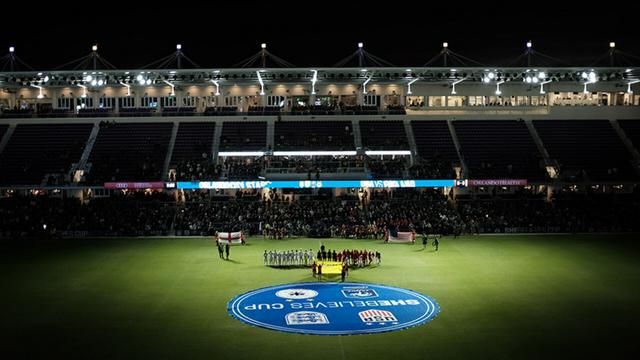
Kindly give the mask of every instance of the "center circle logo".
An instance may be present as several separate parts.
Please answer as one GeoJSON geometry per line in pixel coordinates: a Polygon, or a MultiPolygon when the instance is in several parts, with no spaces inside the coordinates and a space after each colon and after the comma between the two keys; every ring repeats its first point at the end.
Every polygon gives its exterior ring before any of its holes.
{"type": "Polygon", "coordinates": [[[439,306],[433,298],[410,290],[390,286],[360,283],[348,283],[304,283],[280,285],[254,290],[235,297],[228,304],[228,311],[235,318],[248,324],[274,330],[296,333],[320,335],[343,335],[377,333],[398,330],[423,324],[435,318],[439,312],[439,306]]]}
{"type": "Polygon", "coordinates": [[[313,298],[317,296],[318,292],[314,290],[304,289],[297,289],[288,289],[280,290],[275,293],[276,296],[287,299],[296,299],[294,300],[313,298]]]}

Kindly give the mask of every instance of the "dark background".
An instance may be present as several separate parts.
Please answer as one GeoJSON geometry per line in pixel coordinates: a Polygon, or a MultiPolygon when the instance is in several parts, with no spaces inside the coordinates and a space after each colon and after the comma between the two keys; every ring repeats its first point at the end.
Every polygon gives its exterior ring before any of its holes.
{"type": "Polygon", "coordinates": [[[266,42],[271,52],[298,66],[331,66],[355,51],[358,41],[364,42],[367,51],[399,66],[421,66],[440,51],[442,42],[449,42],[450,49],[485,64],[506,65],[524,52],[526,40],[533,40],[535,50],[576,65],[589,65],[607,52],[609,41],[615,41],[619,50],[640,56],[639,34],[632,4],[627,9],[620,3],[608,6],[566,2],[532,2],[522,5],[512,2],[476,3],[447,6],[425,3],[399,2],[349,4],[345,2],[263,2],[257,3],[232,1],[201,4],[194,2],[176,2],[166,5],[156,2],[146,2],[142,5],[114,2],[34,4],[33,8],[4,13],[0,49],[0,54],[5,54],[9,46],[15,46],[17,56],[36,69],[51,69],[88,54],[92,44],[99,43],[99,54],[119,68],[137,68],[175,52],[175,43],[181,43],[185,54],[202,67],[229,67],[258,52],[261,42],[266,42]]]}

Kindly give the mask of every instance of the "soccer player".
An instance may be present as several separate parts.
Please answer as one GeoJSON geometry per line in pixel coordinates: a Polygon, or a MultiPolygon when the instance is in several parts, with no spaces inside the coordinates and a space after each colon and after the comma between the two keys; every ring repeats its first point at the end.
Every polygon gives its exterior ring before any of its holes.
{"type": "Polygon", "coordinates": [[[422,236],[423,251],[425,249],[426,249],[427,244],[428,240],[427,239],[428,236],[425,232],[422,236]]]}
{"type": "Polygon", "coordinates": [[[223,253],[223,249],[222,244],[218,241],[220,240],[216,240],[216,244],[218,249],[220,259],[224,259],[223,253]]]}
{"type": "Polygon", "coordinates": [[[435,247],[435,251],[438,251],[439,241],[438,242],[438,238],[437,236],[434,238],[433,245],[435,247]]]}
{"type": "Polygon", "coordinates": [[[225,248],[226,260],[230,259],[229,258],[229,254],[230,246],[228,242],[226,245],[225,243],[225,248]]]}
{"type": "Polygon", "coordinates": [[[264,251],[263,257],[263,261],[265,266],[267,265],[268,255],[266,248],[264,251]]]}

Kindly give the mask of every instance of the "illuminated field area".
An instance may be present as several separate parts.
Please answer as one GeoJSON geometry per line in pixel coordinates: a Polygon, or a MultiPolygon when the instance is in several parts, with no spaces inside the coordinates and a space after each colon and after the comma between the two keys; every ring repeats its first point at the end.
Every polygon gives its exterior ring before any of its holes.
{"type": "Polygon", "coordinates": [[[227,303],[238,294],[273,285],[315,281],[309,268],[279,269],[263,266],[263,250],[319,249],[319,239],[272,240],[249,238],[247,246],[232,246],[229,261],[220,259],[211,239],[130,239],[86,240],[15,248],[1,253],[0,282],[2,289],[1,352],[12,358],[105,358],[300,359],[364,359],[575,358],[628,358],[639,351],[635,330],[640,319],[640,264],[637,260],[640,248],[631,236],[482,236],[442,239],[437,253],[432,246],[389,244],[376,240],[323,240],[328,249],[365,249],[382,253],[381,265],[351,270],[347,281],[388,285],[412,290],[436,299],[441,313],[429,323],[404,330],[368,335],[340,336],[297,335],[249,326],[228,315],[227,303]]]}

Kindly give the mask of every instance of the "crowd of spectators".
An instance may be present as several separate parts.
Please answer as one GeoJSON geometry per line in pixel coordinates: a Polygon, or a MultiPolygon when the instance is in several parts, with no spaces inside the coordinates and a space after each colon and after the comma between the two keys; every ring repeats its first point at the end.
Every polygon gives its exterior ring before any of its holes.
{"type": "Polygon", "coordinates": [[[455,173],[451,164],[451,163],[437,156],[430,159],[425,159],[420,157],[416,157],[412,166],[408,168],[410,177],[414,179],[452,179],[456,178],[455,173]]]}
{"type": "Polygon", "coordinates": [[[372,179],[401,179],[406,178],[405,170],[407,169],[409,162],[409,156],[398,156],[389,159],[381,157],[380,158],[372,157],[367,158],[367,165],[372,179]]]}
{"type": "Polygon", "coordinates": [[[229,196],[203,190],[185,192],[183,197],[164,192],[125,192],[107,197],[98,197],[82,202],[75,198],[65,198],[58,195],[29,195],[4,194],[0,199],[0,238],[49,237],[80,232],[86,235],[121,236],[184,235],[210,236],[219,231],[244,231],[250,234],[262,234],[276,239],[294,236],[384,239],[389,233],[400,231],[445,234],[512,232],[595,232],[599,231],[622,232],[640,230],[636,217],[640,209],[640,196],[636,194],[579,194],[563,193],[555,195],[551,202],[538,195],[521,194],[474,196],[453,199],[451,195],[435,189],[410,189],[380,190],[349,197],[332,197],[306,196],[294,199],[293,194],[264,193],[260,190],[246,189],[229,196]]]}
{"type": "Polygon", "coordinates": [[[210,159],[203,157],[201,161],[187,160],[179,162],[175,167],[176,172],[171,174],[170,179],[172,181],[207,181],[216,180],[220,178],[222,171],[222,167],[218,165],[213,164],[210,159]]]}

